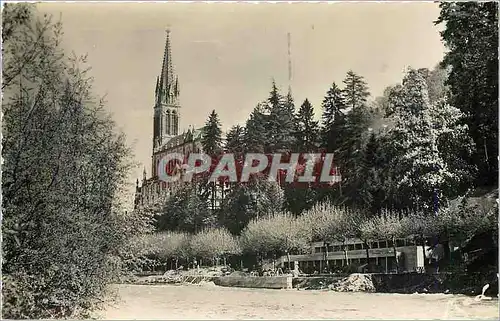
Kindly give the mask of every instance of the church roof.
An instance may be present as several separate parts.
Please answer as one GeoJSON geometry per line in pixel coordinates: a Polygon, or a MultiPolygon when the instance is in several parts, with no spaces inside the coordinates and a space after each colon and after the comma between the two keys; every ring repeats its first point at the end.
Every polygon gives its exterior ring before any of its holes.
{"type": "Polygon", "coordinates": [[[189,130],[179,135],[173,137],[164,145],[167,149],[182,145],[190,141],[196,141],[200,140],[202,136],[202,132],[201,129],[195,129],[193,130],[189,129],[189,130]]]}

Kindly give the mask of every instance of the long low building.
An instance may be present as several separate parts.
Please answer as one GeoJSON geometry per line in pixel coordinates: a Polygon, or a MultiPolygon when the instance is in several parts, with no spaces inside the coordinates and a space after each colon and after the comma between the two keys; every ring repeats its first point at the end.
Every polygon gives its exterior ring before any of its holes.
{"type": "MultiPolygon", "coordinates": [[[[333,271],[347,265],[354,264],[360,266],[368,264],[378,269],[378,272],[385,272],[387,273],[396,271],[396,262],[393,245],[391,241],[378,241],[368,242],[368,251],[365,243],[359,239],[351,239],[346,241],[347,256],[343,249],[343,243],[337,241],[312,243],[310,253],[298,255],[289,255],[291,269],[298,269],[306,273],[321,273],[326,270],[333,271]]],[[[424,250],[421,245],[417,245],[411,239],[398,239],[396,242],[396,252],[399,263],[399,272],[404,271],[411,272],[420,271],[424,268],[425,258],[424,250]]],[[[283,256],[274,262],[276,267],[288,268],[288,256],[283,256]]]]}

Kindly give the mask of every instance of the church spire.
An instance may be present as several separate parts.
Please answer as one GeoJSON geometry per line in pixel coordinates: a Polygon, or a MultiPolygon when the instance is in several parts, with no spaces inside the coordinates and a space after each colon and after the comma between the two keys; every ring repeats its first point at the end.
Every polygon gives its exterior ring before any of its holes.
{"type": "Polygon", "coordinates": [[[161,75],[162,84],[163,84],[162,89],[168,91],[165,93],[169,94],[169,90],[174,86],[174,82],[175,80],[173,68],[172,57],[170,37],[170,30],[168,27],[165,32],[167,33],[163,59],[161,75]]]}

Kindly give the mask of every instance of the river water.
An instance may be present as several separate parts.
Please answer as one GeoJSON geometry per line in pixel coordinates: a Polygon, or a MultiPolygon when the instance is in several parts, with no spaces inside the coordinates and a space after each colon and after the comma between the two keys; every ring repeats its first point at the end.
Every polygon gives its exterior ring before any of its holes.
{"type": "Polygon", "coordinates": [[[99,317],[105,319],[174,319],[179,320],[194,319],[198,320],[219,319],[368,319],[493,319],[498,320],[499,316],[498,299],[478,301],[471,297],[440,294],[397,294],[343,293],[324,291],[248,289],[238,288],[227,288],[207,285],[203,286],[195,285],[119,285],[115,288],[119,297],[118,301],[101,313],[99,317]]]}

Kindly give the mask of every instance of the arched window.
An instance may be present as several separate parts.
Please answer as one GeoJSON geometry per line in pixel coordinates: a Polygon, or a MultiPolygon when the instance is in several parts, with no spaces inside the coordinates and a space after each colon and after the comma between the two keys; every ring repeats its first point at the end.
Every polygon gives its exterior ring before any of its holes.
{"type": "Polygon", "coordinates": [[[178,135],[178,116],[175,110],[174,112],[173,110],[172,115],[172,119],[173,135],[178,135]]]}
{"type": "Polygon", "coordinates": [[[170,111],[167,111],[166,114],[166,134],[169,135],[171,134],[171,115],[170,111]]]}

